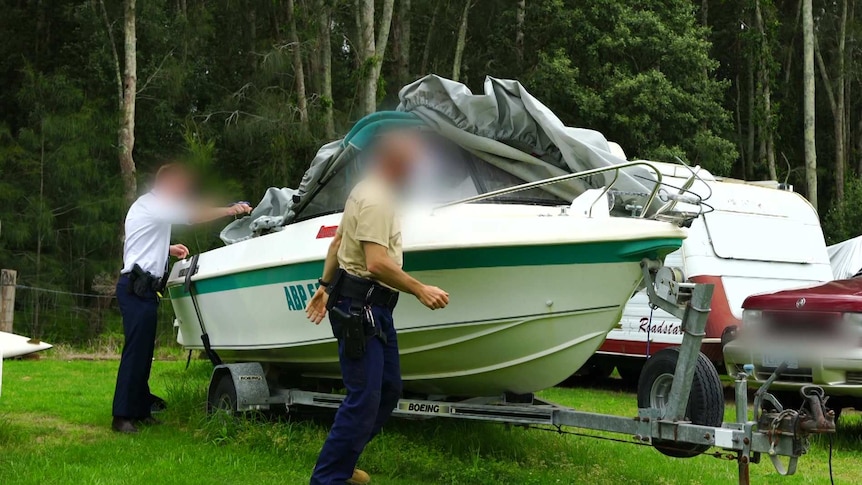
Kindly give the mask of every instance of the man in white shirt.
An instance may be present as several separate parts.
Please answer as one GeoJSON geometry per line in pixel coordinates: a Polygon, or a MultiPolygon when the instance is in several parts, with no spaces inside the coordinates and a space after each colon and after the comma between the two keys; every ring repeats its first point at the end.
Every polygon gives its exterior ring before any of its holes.
{"type": "Polygon", "coordinates": [[[189,250],[182,244],[170,244],[172,225],[179,224],[187,225],[211,221],[223,217],[241,215],[251,211],[251,207],[244,203],[215,208],[194,208],[189,203],[193,178],[187,168],[177,164],[166,164],[157,172],[152,190],[139,197],[130,207],[125,220],[125,235],[123,268],[117,284],[116,293],[122,316],[125,340],[114,395],[112,429],[122,433],[137,433],[136,424],[153,424],[158,422],[151,416],[151,405],[160,399],[150,394],[148,383],[152,362],[156,332],[159,293],[163,288],[168,265],[169,255],[182,259],[188,256],[189,250]]]}

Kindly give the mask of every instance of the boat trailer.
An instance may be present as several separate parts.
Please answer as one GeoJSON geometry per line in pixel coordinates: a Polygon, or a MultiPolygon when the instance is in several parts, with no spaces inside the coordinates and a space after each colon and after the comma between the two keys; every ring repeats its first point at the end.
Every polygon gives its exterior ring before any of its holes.
{"type": "MultiPolygon", "coordinates": [[[[780,475],[793,475],[796,471],[799,458],[808,451],[810,434],[835,433],[834,412],[826,407],[827,398],[821,388],[811,385],[802,389],[803,405],[798,409],[785,409],[769,391],[770,386],[787,367],[783,363],[755,393],[753,419],[749,419],[748,379],[753,370],[751,365],[734,377],[736,421],[712,425],[693,422],[686,414],[699,358],[706,358],[699,352],[712,299],[713,285],[687,283],[679,270],[662,266],[661,262],[644,259],[641,264],[651,305],[666,311],[682,320],[683,343],[678,349],[666,349],[678,354],[672,376],[665,374],[663,392],[654,393],[658,380],[649,383],[643,372],[638,386],[639,396],[643,389],[651,398],[648,407],[639,406],[637,416],[621,416],[580,411],[527,396],[504,396],[492,398],[475,398],[457,401],[444,398],[401,399],[392,416],[417,419],[430,418],[452,418],[540,428],[562,432],[568,428],[608,432],[630,437],[632,443],[652,446],[667,455],[677,457],[694,457],[714,447],[720,449],[712,455],[737,461],[739,484],[750,484],[749,464],[759,462],[765,453],[780,475]],[[789,460],[786,466],[782,460],[782,456],[789,460]]],[[[273,387],[267,380],[264,364],[252,362],[217,365],[213,371],[208,394],[209,412],[221,409],[234,413],[275,410],[294,412],[304,408],[338,408],[345,396],[340,394],[273,387]]],[[[705,390],[720,396],[721,415],[724,410],[723,390],[717,378],[718,388],[705,390]]]]}

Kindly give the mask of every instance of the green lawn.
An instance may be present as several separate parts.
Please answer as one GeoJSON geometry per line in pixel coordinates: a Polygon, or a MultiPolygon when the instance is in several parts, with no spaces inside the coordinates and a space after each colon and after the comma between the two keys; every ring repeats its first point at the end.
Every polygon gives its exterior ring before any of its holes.
{"type": "MultiPolygon", "coordinates": [[[[305,484],[327,431],[326,421],[270,422],[259,420],[242,421],[207,419],[203,405],[209,369],[207,364],[198,361],[187,371],[183,361],[156,361],[152,383],[155,392],[167,398],[172,408],[162,416],[166,423],[134,436],[120,436],[109,431],[111,400],[117,361],[66,361],[49,358],[35,361],[6,361],[0,408],[0,483],[5,484],[305,484]]],[[[736,463],[705,456],[687,460],[670,459],[647,447],[503,426],[438,419],[419,422],[393,421],[364,454],[359,465],[372,473],[374,484],[624,484],[736,483],[736,463]]],[[[544,398],[585,410],[634,416],[637,412],[634,396],[629,392],[600,389],[555,389],[544,392],[544,398]]],[[[836,483],[862,483],[862,420],[858,414],[847,414],[843,418],[834,459],[836,483]]],[[[816,441],[795,477],[778,477],[766,460],[752,469],[754,483],[828,483],[826,441],[816,441]]]]}

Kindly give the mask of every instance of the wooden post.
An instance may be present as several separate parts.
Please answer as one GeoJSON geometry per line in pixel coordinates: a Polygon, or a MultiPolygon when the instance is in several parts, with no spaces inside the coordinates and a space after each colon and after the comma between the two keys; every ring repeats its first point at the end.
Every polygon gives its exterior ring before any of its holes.
{"type": "Polygon", "coordinates": [[[13,332],[13,326],[14,310],[17,276],[17,271],[3,268],[0,272],[0,331],[11,333],[13,332]]]}

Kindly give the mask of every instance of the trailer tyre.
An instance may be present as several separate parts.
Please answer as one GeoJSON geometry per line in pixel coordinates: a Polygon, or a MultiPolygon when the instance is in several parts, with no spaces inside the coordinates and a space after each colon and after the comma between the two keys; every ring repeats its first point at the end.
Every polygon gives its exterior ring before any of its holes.
{"type": "Polygon", "coordinates": [[[207,409],[209,414],[221,411],[225,412],[230,415],[237,415],[237,392],[230,372],[223,372],[218,378],[215,386],[211,388],[210,394],[209,392],[207,409]]]}
{"type": "MultiPolygon", "coordinates": [[[[707,426],[719,426],[723,423],[724,405],[724,397],[720,379],[714,365],[703,353],[699,353],[695,369],[686,415],[687,419],[695,424],[707,426]]],[[[638,408],[656,407],[662,409],[668,405],[671,385],[679,354],[678,348],[667,348],[653,355],[644,365],[638,384],[638,408]]],[[[683,443],[666,440],[652,439],[652,445],[666,456],[685,458],[697,456],[708,450],[710,445],[683,443]]]]}

